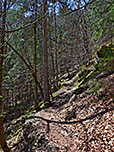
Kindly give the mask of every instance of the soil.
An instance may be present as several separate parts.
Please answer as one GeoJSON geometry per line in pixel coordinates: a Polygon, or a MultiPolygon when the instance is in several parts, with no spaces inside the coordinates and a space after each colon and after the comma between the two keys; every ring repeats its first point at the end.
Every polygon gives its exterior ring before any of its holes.
{"type": "MultiPolygon", "coordinates": [[[[15,136],[8,140],[7,141],[10,148],[11,146],[11,152],[88,152],[114,152],[114,74],[110,74],[110,75],[104,78],[104,86],[103,90],[96,94],[89,93],[89,88],[84,89],[77,94],[74,99],[70,100],[71,96],[73,95],[71,91],[73,88],[72,84],[72,80],[66,80],[65,83],[67,84],[61,91],[57,97],[53,102],[52,106],[46,109],[40,110],[42,111],[32,113],[30,116],[25,118],[20,121],[16,122],[16,127],[21,125],[20,132],[15,136]]],[[[12,123],[12,127],[8,130],[8,127],[7,130],[6,135],[8,135],[8,132],[10,130],[10,135],[15,128],[12,123]]]]}

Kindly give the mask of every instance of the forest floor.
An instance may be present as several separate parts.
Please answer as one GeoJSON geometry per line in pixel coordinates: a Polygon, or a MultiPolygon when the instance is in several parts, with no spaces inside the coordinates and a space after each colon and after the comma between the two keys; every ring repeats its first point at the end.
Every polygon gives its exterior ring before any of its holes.
{"type": "MultiPolygon", "coordinates": [[[[38,112],[35,112],[29,115],[25,118],[20,119],[15,121],[13,120],[9,131],[11,135],[12,130],[16,129],[15,124],[18,126],[17,133],[10,138],[7,142],[10,148],[12,145],[11,152],[87,152],[85,151],[94,152],[114,152],[114,72],[105,77],[102,82],[104,84],[101,90],[95,94],[92,93],[90,88],[88,87],[80,92],[79,90],[75,97],[72,93],[73,87],[73,79],[69,80],[66,78],[64,87],[59,92],[51,107],[42,110],[38,112]]],[[[8,125],[7,127],[7,135],[8,133],[8,125]]]]}

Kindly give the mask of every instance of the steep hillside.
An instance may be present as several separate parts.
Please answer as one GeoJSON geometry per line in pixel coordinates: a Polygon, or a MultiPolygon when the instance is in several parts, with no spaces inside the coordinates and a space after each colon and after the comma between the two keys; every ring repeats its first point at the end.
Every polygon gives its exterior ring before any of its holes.
{"type": "Polygon", "coordinates": [[[21,117],[5,124],[5,126],[7,129],[6,135],[8,144],[12,152],[49,152],[82,152],[86,151],[93,152],[101,151],[106,152],[110,152],[114,151],[114,125],[113,127],[114,119],[114,50],[113,45],[109,45],[104,48],[102,46],[97,53],[97,58],[98,59],[94,58],[89,62],[86,65],[82,66],[78,72],[74,71],[70,72],[70,78],[65,75],[62,77],[60,82],[61,86],[60,89],[53,93],[54,100],[51,106],[47,108],[43,108],[43,104],[41,104],[41,111],[37,112],[36,111],[32,111],[21,117]]]}

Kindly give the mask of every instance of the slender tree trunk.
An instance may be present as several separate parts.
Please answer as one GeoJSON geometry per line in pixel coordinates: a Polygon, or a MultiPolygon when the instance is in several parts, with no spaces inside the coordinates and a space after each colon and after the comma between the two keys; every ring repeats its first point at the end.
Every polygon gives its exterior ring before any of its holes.
{"type": "MultiPolygon", "coordinates": [[[[5,147],[5,142],[4,131],[3,124],[2,109],[3,102],[2,97],[2,80],[3,66],[3,62],[4,56],[3,58],[4,51],[4,47],[2,47],[0,51],[0,144],[3,150],[5,147]]],[[[3,33],[2,32],[0,37],[1,39],[1,43],[3,46],[5,39],[4,41],[5,37],[5,34],[3,33]]],[[[5,16],[3,15],[2,19],[2,23],[1,24],[2,30],[5,30],[4,22],[5,20],[5,16]]],[[[1,8],[0,12],[2,12],[2,3],[0,0],[0,10],[1,8]]]]}
{"type": "Polygon", "coordinates": [[[20,102],[21,106],[20,107],[21,115],[25,114],[24,113],[24,106],[23,93],[23,73],[21,73],[22,77],[21,75],[20,81],[20,85],[19,89],[20,95],[20,102]]]}
{"type": "MultiPolygon", "coordinates": [[[[3,45],[1,49],[0,52],[0,142],[1,148],[2,148],[4,152],[8,152],[9,150],[6,143],[4,133],[3,119],[2,114],[2,107],[3,103],[2,96],[2,81],[3,67],[4,55],[5,51],[5,47],[3,45]]],[[[6,15],[6,11],[5,11],[2,17],[2,20],[1,25],[3,32],[5,29],[5,25],[6,15]]],[[[3,9],[2,8],[2,1],[0,1],[0,12],[1,14],[2,10],[6,10],[6,0],[4,0],[3,9]]],[[[1,45],[2,45],[4,44],[5,40],[5,34],[3,33],[1,33],[0,37],[1,45]]]]}
{"type": "Polygon", "coordinates": [[[47,14],[46,16],[47,10],[47,0],[44,0],[44,16],[45,14],[44,21],[44,32],[43,41],[44,45],[43,46],[43,64],[44,78],[44,100],[50,102],[50,93],[49,84],[49,80],[48,65],[48,57],[47,42],[47,14]]]}
{"type": "Polygon", "coordinates": [[[52,71],[53,83],[53,88],[54,90],[56,85],[55,84],[55,73],[54,60],[54,56],[52,48],[51,35],[51,30],[50,32],[50,43],[51,55],[51,59],[52,67],[52,71]]]}
{"type": "MultiPolygon", "coordinates": [[[[35,68],[36,80],[37,78],[37,47],[36,49],[37,45],[37,40],[36,33],[37,23],[35,23],[34,28],[34,70],[35,68]]],[[[35,84],[35,106],[37,110],[38,102],[38,87],[36,83],[35,84]]],[[[37,0],[36,0],[35,13],[35,21],[37,18],[37,0]]]]}
{"type": "Polygon", "coordinates": [[[56,84],[58,88],[58,79],[59,81],[58,74],[58,59],[57,46],[57,40],[56,31],[57,33],[56,28],[56,12],[55,7],[56,3],[54,3],[54,27],[55,41],[55,57],[56,71],[56,84]]]}
{"type": "MultiPolygon", "coordinates": [[[[41,82],[41,86],[43,86],[43,74],[42,70],[43,72],[42,63],[42,59],[43,59],[41,50],[39,50],[39,61],[38,59],[39,67],[39,76],[38,74],[39,78],[40,82],[41,82]]],[[[43,41],[40,39],[42,39],[43,27],[43,20],[41,19],[39,23],[41,26],[38,25],[37,30],[38,28],[38,36],[39,44],[38,42],[39,48],[42,48],[43,44],[43,41]]],[[[42,11],[43,7],[42,9],[41,7],[41,13],[42,11]]]]}

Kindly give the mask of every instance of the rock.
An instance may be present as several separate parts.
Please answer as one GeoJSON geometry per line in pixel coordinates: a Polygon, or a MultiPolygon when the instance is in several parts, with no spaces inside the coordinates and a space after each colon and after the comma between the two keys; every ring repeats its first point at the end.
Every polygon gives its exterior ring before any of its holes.
{"type": "Polygon", "coordinates": [[[70,102],[74,101],[76,98],[76,94],[73,94],[69,101],[70,102]]]}

